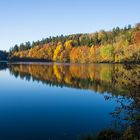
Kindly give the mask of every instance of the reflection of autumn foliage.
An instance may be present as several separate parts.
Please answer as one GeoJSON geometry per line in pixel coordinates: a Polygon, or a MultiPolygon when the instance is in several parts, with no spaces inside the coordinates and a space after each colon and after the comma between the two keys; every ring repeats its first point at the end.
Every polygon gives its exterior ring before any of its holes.
{"type": "Polygon", "coordinates": [[[98,64],[91,64],[87,65],[81,64],[73,64],[69,65],[59,64],[49,64],[45,65],[29,64],[31,65],[26,64],[22,65],[23,64],[18,64],[16,65],[10,65],[10,70],[12,74],[22,77],[26,77],[26,79],[31,79],[31,77],[35,80],[41,81],[47,84],[73,87],[87,89],[91,89],[95,91],[102,92],[100,93],[107,91],[107,92],[111,92],[117,94],[121,93],[123,95],[130,92],[129,86],[130,88],[131,83],[137,82],[137,84],[140,83],[139,79],[140,71],[140,67],[138,66],[130,70],[124,65],[118,65],[98,64]],[[135,75],[134,77],[134,73],[136,73],[135,75]]]}
{"type": "MultiPolygon", "coordinates": [[[[140,66],[138,65],[128,65],[124,66],[120,65],[117,67],[115,67],[115,71],[116,71],[114,76],[115,82],[115,89],[117,89],[121,92],[119,93],[124,93],[124,89],[125,91],[125,96],[119,96],[116,98],[115,99],[119,104],[119,106],[115,108],[115,111],[110,114],[115,118],[115,125],[117,122],[117,124],[123,128],[124,128],[124,132],[122,134],[121,139],[130,139],[128,140],[140,139],[140,98],[140,66]]],[[[111,96],[107,96],[106,99],[111,99],[112,101],[113,97],[111,96]]]]}
{"type": "MultiPolygon", "coordinates": [[[[20,78],[25,78],[28,80],[32,79],[37,81],[41,81],[47,84],[59,86],[65,86],[77,88],[88,89],[96,91],[100,93],[109,92],[113,94],[104,94],[105,99],[108,100],[115,99],[118,104],[119,104],[111,114],[115,121],[115,125],[121,127],[123,131],[122,132],[118,132],[114,130],[103,130],[98,134],[96,139],[106,139],[127,140],[125,139],[131,140],[140,138],[140,131],[139,133],[140,127],[140,65],[126,65],[116,64],[112,65],[106,64],[66,64],[68,65],[60,64],[53,64],[51,63],[46,65],[40,64],[41,65],[35,64],[21,64],[9,65],[10,70],[11,74],[15,75],[16,77],[20,76],[20,78]]],[[[85,140],[89,138],[95,138],[92,136],[87,136],[85,140]]]]}
{"type": "Polygon", "coordinates": [[[114,84],[112,83],[114,86],[112,93],[114,92],[115,94],[120,91],[120,95],[124,95],[125,92],[125,96],[115,96],[115,97],[110,94],[107,94],[104,96],[106,100],[111,100],[109,101],[116,100],[118,106],[116,106],[114,112],[111,112],[110,115],[114,118],[112,123],[117,127],[115,128],[119,128],[120,131],[113,129],[105,129],[101,131],[96,135],[87,135],[82,138],[84,140],[90,140],[88,139],[95,140],[139,140],[140,138],[140,66],[138,65],[115,65],[113,69],[114,74],[113,75],[113,80],[114,84]]]}

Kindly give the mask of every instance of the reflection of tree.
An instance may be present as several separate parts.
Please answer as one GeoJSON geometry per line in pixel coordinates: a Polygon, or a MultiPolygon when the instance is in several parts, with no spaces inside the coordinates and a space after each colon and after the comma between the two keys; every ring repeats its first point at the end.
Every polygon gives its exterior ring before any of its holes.
{"type": "MultiPolygon", "coordinates": [[[[113,94],[105,96],[105,99],[110,100],[114,99],[115,94],[115,100],[120,104],[119,107],[116,107],[115,111],[110,114],[116,119],[113,120],[117,120],[117,124],[123,128],[124,132],[119,135],[120,139],[128,138],[132,139],[137,138],[137,140],[140,136],[139,132],[140,128],[140,65],[111,65],[103,64],[81,65],[76,64],[66,65],[60,64],[38,65],[34,64],[28,65],[29,64],[24,65],[20,64],[21,65],[9,65],[10,72],[16,77],[20,76],[20,78],[28,80],[42,81],[42,82],[50,85],[74,87],[75,88],[90,89],[96,91],[100,93],[106,92],[110,92],[113,94]]],[[[99,135],[101,139],[105,135],[109,135],[112,139],[112,135],[116,137],[116,134],[120,133],[108,130],[103,130],[99,135]]]]}
{"type": "Polygon", "coordinates": [[[32,79],[37,81],[41,81],[44,83],[52,85],[65,86],[79,88],[85,89],[89,89],[100,92],[101,93],[106,92],[110,92],[115,95],[124,95],[130,93],[131,89],[132,88],[128,89],[129,86],[130,88],[131,83],[137,82],[137,84],[139,83],[139,79],[138,74],[139,76],[140,67],[136,66],[130,70],[130,68],[129,70],[127,65],[127,67],[123,65],[118,65],[98,64],[91,64],[87,65],[75,64],[68,65],[58,64],[52,65],[54,64],[44,65],[39,65],[33,64],[29,65],[27,64],[21,65],[23,64],[17,65],[19,64],[15,65],[11,65],[9,66],[11,73],[15,75],[16,77],[19,76],[22,78],[25,78],[29,80],[32,78],[32,79]],[[133,80],[129,80],[130,77],[133,80]]]}
{"type": "MultiPolygon", "coordinates": [[[[118,87],[127,91],[127,96],[122,97],[118,96],[115,100],[119,103],[119,107],[116,107],[115,111],[110,114],[117,120],[119,126],[120,126],[125,129],[122,135],[123,138],[132,140],[136,139],[140,139],[140,100],[140,66],[132,65],[127,65],[125,66],[120,66],[118,70],[118,68],[116,68],[117,73],[116,71],[115,75],[116,83],[116,87],[118,87]]],[[[111,99],[114,97],[106,97],[106,99],[111,99]]],[[[122,90],[121,91],[122,93],[122,90]]]]}
{"type": "Polygon", "coordinates": [[[47,65],[27,65],[29,64],[24,65],[20,64],[21,65],[16,64],[18,65],[11,65],[9,66],[11,73],[15,75],[17,78],[17,73],[21,78],[32,79],[37,81],[41,81],[44,83],[52,85],[66,86],[71,87],[87,89],[91,89],[96,91],[103,92],[108,91],[108,93],[111,89],[110,85],[112,78],[111,79],[112,73],[112,68],[108,65],[77,65],[79,64],[66,65],[58,64],[60,65],[55,64],[54,66],[53,64],[47,65]],[[31,78],[28,77],[30,76],[31,78]]]}
{"type": "Polygon", "coordinates": [[[96,91],[100,93],[109,92],[113,94],[104,95],[106,100],[116,100],[119,105],[115,108],[114,112],[110,113],[113,117],[119,127],[120,126],[124,130],[122,133],[116,132],[113,130],[104,130],[99,134],[97,139],[116,139],[127,140],[140,139],[140,131],[139,133],[140,127],[140,65],[121,65],[95,64],[84,65],[78,64],[65,65],[63,64],[57,64],[39,65],[35,64],[27,65],[29,64],[21,65],[17,64],[15,65],[9,65],[10,72],[16,77],[20,76],[20,78],[26,78],[26,80],[30,80],[41,81],[44,83],[51,85],[72,87],[76,88],[89,89],[96,91]]]}
{"type": "Polygon", "coordinates": [[[7,68],[7,63],[3,62],[0,62],[0,70],[3,70],[7,68]]]}

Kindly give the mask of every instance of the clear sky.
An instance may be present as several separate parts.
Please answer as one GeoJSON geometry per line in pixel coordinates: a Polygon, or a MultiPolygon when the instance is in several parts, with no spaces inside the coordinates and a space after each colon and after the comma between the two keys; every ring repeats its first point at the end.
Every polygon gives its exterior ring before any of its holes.
{"type": "Polygon", "coordinates": [[[140,0],[0,0],[0,50],[9,50],[9,48],[17,44],[28,41],[39,40],[46,37],[59,35],[63,34],[84,33],[89,33],[97,31],[103,29],[107,30],[111,29],[116,26],[123,27],[129,24],[135,25],[133,24],[140,22],[140,0]]]}

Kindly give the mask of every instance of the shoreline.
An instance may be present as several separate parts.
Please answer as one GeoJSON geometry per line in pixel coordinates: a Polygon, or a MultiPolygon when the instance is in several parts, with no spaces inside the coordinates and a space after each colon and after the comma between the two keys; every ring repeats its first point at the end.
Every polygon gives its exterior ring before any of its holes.
{"type": "Polygon", "coordinates": [[[23,61],[24,60],[20,61],[12,61],[4,60],[0,60],[0,63],[17,64],[22,64],[20,63],[25,64],[31,64],[29,63],[36,64],[47,64],[45,63],[50,64],[64,64],[68,65],[73,64],[86,64],[84,65],[93,64],[121,64],[128,65],[126,64],[130,65],[129,64],[133,65],[134,64],[135,65],[136,64],[140,65],[140,62],[97,62],[89,63],[85,63],[75,62],[77,63],[69,62],[61,62],[47,61],[45,60],[41,61],[43,60],[39,61],[40,60],[35,61],[31,60],[32,61],[25,61],[27,60],[23,61]]]}

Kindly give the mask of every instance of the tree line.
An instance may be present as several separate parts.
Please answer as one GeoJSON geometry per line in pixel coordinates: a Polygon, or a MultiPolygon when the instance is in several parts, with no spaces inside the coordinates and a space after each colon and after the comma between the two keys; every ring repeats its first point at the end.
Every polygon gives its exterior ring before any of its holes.
{"type": "Polygon", "coordinates": [[[119,28],[119,27],[114,28],[110,31],[106,31],[102,30],[101,31],[89,34],[77,34],[62,36],[64,35],[54,37],[50,37],[45,39],[43,39],[40,41],[23,43],[19,45],[16,45],[10,49],[9,58],[9,59],[14,60],[28,60],[26,61],[33,60],[42,60],[46,61],[63,62],[84,63],[103,62],[140,62],[140,22],[133,27],[129,25],[123,28],[119,28]]]}

